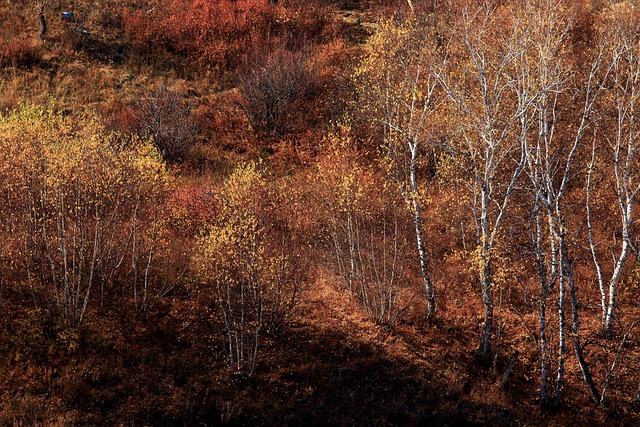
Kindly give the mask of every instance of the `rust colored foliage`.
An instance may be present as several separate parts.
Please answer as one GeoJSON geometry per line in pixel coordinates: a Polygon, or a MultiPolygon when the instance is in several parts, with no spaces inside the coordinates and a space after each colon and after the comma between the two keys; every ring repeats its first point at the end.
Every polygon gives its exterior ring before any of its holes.
{"type": "Polygon", "coordinates": [[[41,52],[35,41],[33,39],[26,37],[22,37],[10,39],[4,39],[0,37],[0,66],[29,67],[36,65],[41,61],[41,52]]]}
{"type": "Polygon", "coordinates": [[[194,184],[187,184],[178,189],[170,195],[167,204],[169,212],[170,223],[178,233],[187,236],[195,236],[215,219],[215,194],[212,186],[205,186],[194,184]]]}
{"type": "Polygon", "coordinates": [[[131,40],[141,49],[149,49],[159,45],[170,51],[190,56],[204,63],[221,66],[227,65],[237,60],[253,37],[275,20],[275,8],[268,0],[217,0],[213,1],[201,0],[174,0],[159,5],[149,11],[130,12],[125,22],[125,29],[131,40]]]}

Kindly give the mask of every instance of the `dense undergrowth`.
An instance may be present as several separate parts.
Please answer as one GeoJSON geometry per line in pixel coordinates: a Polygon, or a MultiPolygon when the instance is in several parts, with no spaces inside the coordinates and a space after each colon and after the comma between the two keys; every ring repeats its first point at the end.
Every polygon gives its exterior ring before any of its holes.
{"type": "Polygon", "coordinates": [[[7,2],[0,5],[0,270],[0,424],[5,425],[305,425],[634,425],[639,420],[638,303],[640,288],[634,204],[637,190],[637,51],[640,14],[634,2],[491,2],[389,1],[147,0],[108,2],[74,1],[7,2]],[[609,324],[606,310],[615,301],[609,324]]]}

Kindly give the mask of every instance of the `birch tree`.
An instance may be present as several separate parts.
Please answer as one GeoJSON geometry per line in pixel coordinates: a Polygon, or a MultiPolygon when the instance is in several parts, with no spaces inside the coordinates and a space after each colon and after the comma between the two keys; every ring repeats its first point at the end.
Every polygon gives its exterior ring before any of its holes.
{"type": "Polygon", "coordinates": [[[535,47],[528,62],[523,62],[532,81],[536,82],[539,92],[535,102],[535,118],[537,122],[537,132],[527,145],[526,156],[527,173],[530,180],[534,200],[531,218],[531,234],[540,285],[540,301],[539,324],[540,337],[539,348],[541,359],[540,400],[544,403],[548,401],[548,367],[550,358],[547,337],[547,306],[550,293],[557,285],[558,327],[557,369],[553,397],[553,405],[558,406],[565,378],[567,326],[566,299],[568,295],[571,309],[570,335],[583,378],[594,400],[598,402],[599,396],[583,353],[583,347],[580,337],[580,318],[569,245],[565,201],[570,183],[574,181],[578,170],[577,157],[584,145],[587,130],[593,126],[594,109],[601,93],[605,79],[611,69],[604,61],[602,49],[595,49],[592,60],[587,62],[588,67],[583,78],[575,78],[576,72],[569,65],[566,46],[572,18],[562,1],[543,0],[526,4],[526,15],[530,17],[530,28],[531,40],[535,47]]]}
{"type": "Polygon", "coordinates": [[[606,334],[611,332],[615,318],[617,290],[628,256],[632,253],[639,254],[634,244],[632,233],[632,224],[637,193],[640,189],[638,171],[638,157],[640,129],[638,118],[640,103],[640,38],[640,12],[635,4],[627,2],[611,4],[602,21],[603,40],[607,39],[607,60],[611,69],[610,80],[607,84],[608,95],[604,104],[611,111],[612,123],[603,123],[606,127],[599,134],[603,141],[598,148],[594,142],[586,186],[587,195],[586,205],[589,245],[596,270],[601,298],[601,311],[603,330],[606,334]],[[597,249],[604,241],[596,241],[591,205],[593,186],[592,182],[597,155],[600,147],[605,149],[607,171],[602,171],[613,178],[613,187],[618,214],[617,226],[614,230],[609,246],[612,262],[609,268],[604,267],[602,257],[597,249]]]}
{"type": "Polygon", "coordinates": [[[294,306],[298,293],[298,282],[301,278],[297,273],[296,258],[285,243],[292,236],[279,234],[287,226],[276,218],[275,211],[281,202],[275,188],[269,184],[254,163],[239,166],[225,182],[223,188],[215,197],[219,208],[219,215],[204,235],[199,238],[195,250],[194,269],[197,277],[212,296],[221,320],[224,324],[229,371],[233,374],[252,376],[258,359],[261,336],[268,332],[274,332],[283,325],[294,306]]]}
{"type": "Polygon", "coordinates": [[[436,46],[432,43],[435,38],[430,28],[411,20],[397,22],[392,19],[381,22],[379,31],[371,38],[366,48],[365,57],[354,75],[358,85],[360,109],[382,133],[381,161],[390,178],[394,182],[405,201],[414,224],[416,247],[427,299],[427,318],[435,314],[435,294],[429,271],[424,231],[425,215],[423,201],[425,188],[430,179],[423,167],[434,139],[436,111],[439,101],[437,94],[437,82],[431,71],[431,59],[436,46]]]}
{"type": "Polygon", "coordinates": [[[476,252],[475,261],[484,310],[484,318],[479,352],[481,365],[488,366],[491,359],[491,342],[494,318],[494,252],[497,240],[515,188],[525,165],[523,129],[535,95],[522,84],[523,77],[517,67],[518,61],[528,48],[526,36],[514,11],[486,1],[477,8],[466,7],[462,10],[459,23],[441,67],[435,74],[460,118],[457,140],[449,149],[470,174],[470,185],[473,196],[472,214],[476,232],[476,252]]]}
{"type": "MultiPolygon", "coordinates": [[[[548,388],[547,383],[549,362],[547,328],[547,306],[550,293],[559,279],[561,238],[564,238],[564,231],[559,230],[558,223],[562,223],[559,207],[566,180],[562,179],[561,189],[555,187],[556,171],[564,171],[564,179],[569,172],[577,141],[565,153],[556,143],[556,118],[559,113],[559,103],[568,90],[569,70],[566,62],[557,60],[563,57],[565,40],[569,29],[566,15],[560,15],[561,4],[557,2],[541,1],[538,7],[527,7],[529,31],[534,48],[522,63],[522,68],[539,90],[534,106],[537,128],[527,146],[526,155],[527,174],[531,182],[533,201],[530,228],[540,287],[539,309],[540,401],[544,403],[548,400],[548,388]]],[[[558,320],[558,374],[555,386],[557,399],[564,379],[564,359],[566,343],[564,302],[565,298],[565,280],[560,280],[558,300],[559,313],[558,320]]]]}
{"type": "Polygon", "coordinates": [[[60,316],[64,323],[73,327],[80,326],[87,314],[90,301],[100,285],[101,301],[105,284],[122,283],[124,292],[130,284],[136,306],[142,310],[156,297],[161,296],[166,289],[154,287],[159,281],[152,268],[157,241],[158,216],[153,214],[164,197],[167,183],[164,166],[157,152],[148,141],[129,140],[120,145],[116,136],[107,132],[96,119],[88,116],[65,117],[51,110],[30,106],[26,106],[0,118],[0,156],[4,159],[0,169],[0,188],[2,192],[2,203],[10,213],[6,226],[19,253],[15,265],[21,269],[38,305],[37,296],[44,295],[44,305],[60,316]]]}

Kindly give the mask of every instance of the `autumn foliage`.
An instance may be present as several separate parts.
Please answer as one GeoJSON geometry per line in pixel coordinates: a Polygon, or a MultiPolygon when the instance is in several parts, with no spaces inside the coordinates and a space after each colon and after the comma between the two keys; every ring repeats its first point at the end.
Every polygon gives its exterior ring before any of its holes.
{"type": "Polygon", "coordinates": [[[166,172],[156,150],[147,141],[108,134],[93,117],[80,117],[73,121],[49,110],[26,105],[1,120],[3,166],[0,180],[2,188],[4,215],[8,220],[3,222],[3,242],[11,250],[3,252],[4,264],[10,266],[5,272],[33,295],[36,306],[52,310],[70,324],[76,326],[82,322],[88,310],[103,304],[105,299],[122,292],[132,295],[139,309],[144,309],[155,297],[161,286],[152,266],[154,249],[158,245],[160,209],[167,185],[166,172]]]}
{"type": "Polygon", "coordinates": [[[214,304],[224,320],[230,372],[252,376],[255,370],[262,334],[275,332],[282,327],[294,306],[299,289],[300,273],[296,271],[296,256],[284,242],[290,238],[278,223],[275,215],[277,195],[253,164],[241,165],[228,179],[218,195],[217,201],[220,210],[216,219],[203,237],[197,242],[194,266],[198,278],[210,292],[214,304]]]}
{"type": "Polygon", "coordinates": [[[254,28],[262,28],[275,17],[274,8],[268,0],[245,0],[241,1],[221,0],[217,1],[191,0],[178,0],[162,3],[149,11],[131,12],[125,23],[125,28],[134,43],[142,50],[159,46],[186,55],[191,55],[206,63],[214,65],[225,65],[242,54],[243,50],[250,42],[254,28]]]}
{"type": "Polygon", "coordinates": [[[419,425],[638,424],[640,252],[638,213],[639,6],[634,2],[535,0],[469,2],[270,0],[153,0],[80,2],[5,2],[0,8],[7,25],[0,25],[0,387],[0,425],[419,425]],[[37,35],[45,18],[48,32],[37,35]]]}

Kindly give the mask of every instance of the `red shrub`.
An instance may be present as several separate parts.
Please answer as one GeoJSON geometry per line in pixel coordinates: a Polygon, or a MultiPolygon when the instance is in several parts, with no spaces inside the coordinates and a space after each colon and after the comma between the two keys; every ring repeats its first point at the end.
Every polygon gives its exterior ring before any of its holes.
{"type": "Polygon", "coordinates": [[[188,184],[178,189],[172,194],[167,202],[167,206],[171,223],[175,230],[188,237],[194,236],[201,231],[205,229],[207,225],[211,223],[214,217],[215,206],[213,198],[214,190],[209,186],[205,186],[194,184],[188,184]]]}
{"type": "Polygon", "coordinates": [[[267,0],[170,0],[148,11],[127,12],[124,21],[124,28],[131,42],[142,50],[151,50],[161,48],[211,65],[232,68],[239,65],[246,52],[268,44],[269,39],[280,38],[290,41],[293,45],[289,49],[297,50],[301,48],[298,44],[317,43],[335,38],[338,30],[328,17],[328,8],[315,3],[291,4],[286,6],[267,0]]]}
{"type": "Polygon", "coordinates": [[[25,36],[8,40],[0,38],[0,66],[31,67],[38,64],[41,59],[41,54],[39,45],[33,38],[25,36]]]}
{"type": "Polygon", "coordinates": [[[266,0],[173,0],[155,8],[152,11],[129,13],[124,23],[128,36],[139,48],[148,49],[154,46],[161,46],[168,50],[193,57],[202,62],[224,66],[235,61],[258,34],[264,34],[270,22],[275,22],[276,7],[266,0]]]}

